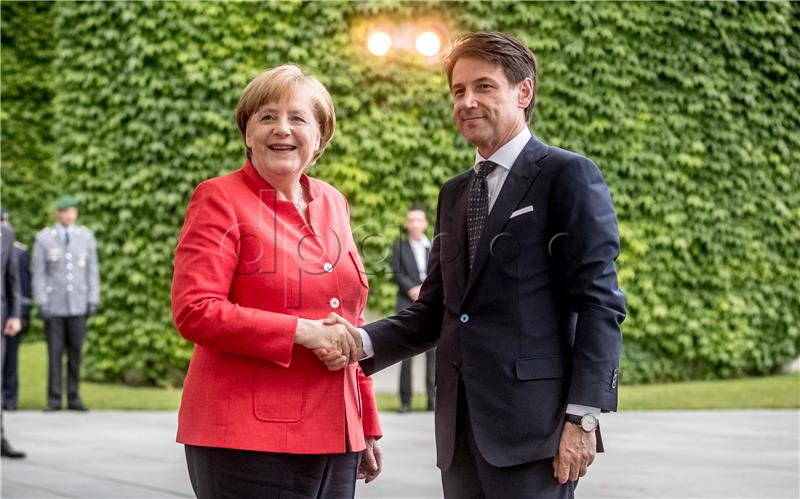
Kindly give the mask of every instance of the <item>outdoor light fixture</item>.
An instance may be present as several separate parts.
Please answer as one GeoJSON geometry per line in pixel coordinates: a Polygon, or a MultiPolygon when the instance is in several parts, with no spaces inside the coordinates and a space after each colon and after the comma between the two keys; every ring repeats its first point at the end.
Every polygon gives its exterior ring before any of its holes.
{"type": "Polygon", "coordinates": [[[416,39],[415,44],[417,52],[426,57],[431,57],[436,55],[439,51],[441,47],[441,42],[438,35],[431,31],[426,31],[419,34],[416,39]]]}
{"type": "Polygon", "coordinates": [[[373,56],[384,57],[392,50],[398,50],[416,53],[428,62],[436,62],[442,48],[449,40],[449,33],[447,27],[440,19],[428,18],[404,21],[399,21],[384,17],[374,19],[363,19],[354,26],[354,36],[373,56]]]}
{"type": "Polygon", "coordinates": [[[368,49],[372,54],[380,57],[386,55],[392,46],[393,40],[386,32],[378,31],[370,35],[368,39],[368,49]]]}

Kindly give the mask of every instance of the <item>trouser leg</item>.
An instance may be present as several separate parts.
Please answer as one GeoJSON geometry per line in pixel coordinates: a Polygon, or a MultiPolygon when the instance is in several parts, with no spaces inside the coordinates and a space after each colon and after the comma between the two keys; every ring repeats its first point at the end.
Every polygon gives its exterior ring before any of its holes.
{"type": "Polygon", "coordinates": [[[401,362],[399,389],[401,404],[410,406],[411,402],[412,394],[412,359],[406,359],[401,362]]]}
{"type": "Polygon", "coordinates": [[[48,407],[61,407],[62,403],[62,360],[65,342],[66,326],[66,317],[51,317],[45,320],[45,334],[47,343],[48,355],[48,390],[47,388],[48,407]]]}
{"type": "Polygon", "coordinates": [[[67,317],[67,324],[66,345],[68,360],[68,375],[67,384],[68,404],[73,405],[81,402],[79,391],[80,371],[83,344],[86,330],[86,315],[67,317]]]}

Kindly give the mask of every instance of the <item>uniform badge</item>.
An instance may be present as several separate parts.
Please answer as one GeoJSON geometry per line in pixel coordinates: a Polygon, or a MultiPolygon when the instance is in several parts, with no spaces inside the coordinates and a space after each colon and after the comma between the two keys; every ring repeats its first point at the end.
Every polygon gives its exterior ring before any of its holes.
{"type": "Polygon", "coordinates": [[[86,255],[82,254],[79,256],[79,260],[78,263],[79,267],[86,267],[86,263],[87,263],[86,259],[86,255]]]}
{"type": "Polygon", "coordinates": [[[56,248],[50,248],[49,251],[49,259],[52,261],[56,261],[60,258],[60,254],[61,254],[60,248],[54,247],[56,248]]]}

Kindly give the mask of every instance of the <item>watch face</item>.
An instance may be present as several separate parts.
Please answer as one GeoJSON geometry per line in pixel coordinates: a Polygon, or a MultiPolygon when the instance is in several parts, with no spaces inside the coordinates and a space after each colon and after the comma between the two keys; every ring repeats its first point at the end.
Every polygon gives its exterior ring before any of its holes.
{"type": "Polygon", "coordinates": [[[581,428],[586,432],[591,432],[595,430],[597,426],[597,418],[591,414],[585,414],[581,419],[581,428]]]}

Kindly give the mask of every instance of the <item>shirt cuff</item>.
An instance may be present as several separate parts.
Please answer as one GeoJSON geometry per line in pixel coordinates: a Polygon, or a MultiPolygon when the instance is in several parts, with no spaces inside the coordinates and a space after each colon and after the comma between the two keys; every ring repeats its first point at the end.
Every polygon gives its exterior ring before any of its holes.
{"type": "Polygon", "coordinates": [[[370,358],[374,356],[374,348],[371,340],[367,332],[362,328],[357,329],[361,336],[362,340],[362,350],[364,354],[360,360],[365,360],[370,358]]]}
{"type": "Polygon", "coordinates": [[[578,416],[583,416],[587,414],[591,414],[598,419],[601,412],[600,408],[575,404],[568,404],[565,413],[578,416]]]}

